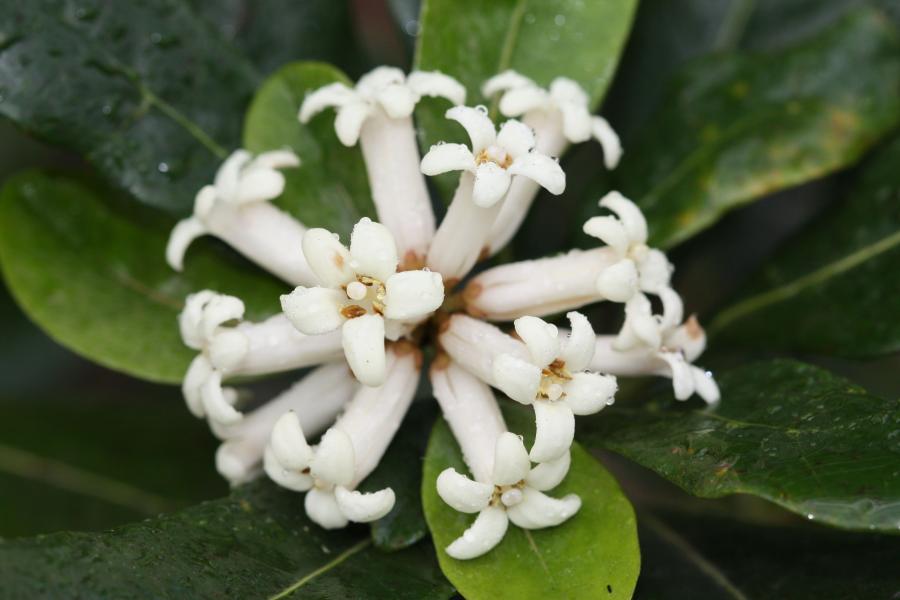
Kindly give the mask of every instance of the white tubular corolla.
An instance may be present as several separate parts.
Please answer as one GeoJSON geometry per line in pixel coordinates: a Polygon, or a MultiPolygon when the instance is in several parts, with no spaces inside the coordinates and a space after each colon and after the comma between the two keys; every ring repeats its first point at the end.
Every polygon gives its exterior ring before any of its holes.
{"type": "Polygon", "coordinates": [[[457,363],[486,383],[493,386],[493,363],[498,355],[507,354],[526,360],[529,356],[528,351],[524,344],[503,332],[492,324],[461,314],[455,314],[442,325],[438,340],[441,348],[457,363]]]}
{"type": "MultiPolygon", "coordinates": [[[[553,80],[548,89],[543,89],[530,79],[514,71],[508,70],[489,79],[481,89],[486,98],[500,92],[499,111],[506,117],[521,118],[523,122],[534,130],[536,141],[536,150],[550,156],[560,157],[571,143],[579,143],[594,138],[599,141],[603,149],[605,166],[609,169],[615,168],[621,158],[622,150],[619,138],[604,118],[591,115],[588,96],[578,83],[562,76],[553,80]]],[[[539,190],[536,184],[520,177],[511,187],[499,216],[496,220],[490,233],[490,253],[495,254],[511,240],[521,225],[539,190]]]]}
{"type": "Polygon", "coordinates": [[[421,366],[421,352],[410,344],[402,342],[391,346],[388,352],[387,376],[383,385],[377,388],[360,387],[334,425],[324,435],[317,447],[309,447],[300,421],[295,413],[286,413],[276,423],[264,455],[264,469],[268,476],[279,485],[295,491],[307,492],[304,503],[307,514],[314,522],[327,529],[341,528],[351,522],[369,522],[381,518],[393,508],[395,496],[390,487],[369,494],[356,491],[356,486],[374,470],[394,436],[414,397],[421,366]]]}
{"type": "Polygon", "coordinates": [[[315,436],[325,430],[335,419],[340,411],[353,395],[359,384],[352,378],[346,364],[335,363],[317,368],[286,390],[259,408],[248,414],[237,424],[224,426],[212,421],[211,426],[216,436],[223,440],[216,453],[216,469],[233,485],[238,485],[254,479],[262,470],[263,455],[273,427],[278,419],[288,411],[292,411],[296,414],[303,431],[315,436]]]}
{"type": "Polygon", "coordinates": [[[441,275],[427,270],[397,271],[399,260],[396,245],[390,232],[382,225],[364,217],[353,229],[349,251],[334,235],[323,229],[311,229],[304,238],[303,251],[309,264],[323,284],[319,287],[300,287],[280,298],[284,312],[298,330],[309,335],[321,335],[340,329],[345,356],[356,378],[366,386],[379,386],[385,381],[385,339],[397,340],[441,306],[444,298],[444,288],[441,275]]]}
{"type": "Polygon", "coordinates": [[[412,115],[413,109],[422,96],[443,96],[455,105],[465,102],[465,88],[452,78],[437,72],[413,72],[407,77],[397,68],[379,67],[362,77],[353,89],[342,83],[334,83],[314,91],[305,98],[299,113],[300,122],[306,123],[316,114],[329,107],[336,108],[335,129],[341,142],[350,147],[359,141],[364,157],[372,195],[379,219],[395,236],[403,270],[421,268],[435,229],[435,221],[425,180],[419,168],[419,155],[412,115]]]}
{"type": "Polygon", "coordinates": [[[421,161],[421,171],[427,175],[432,176],[452,171],[463,171],[460,181],[447,215],[439,227],[428,255],[427,262],[429,267],[442,273],[447,280],[458,280],[463,278],[486,250],[489,231],[501,208],[501,202],[514,179],[527,178],[535,181],[553,194],[561,194],[565,188],[565,175],[556,160],[534,150],[535,142],[531,129],[519,121],[511,120],[503,124],[498,133],[483,107],[476,108],[457,106],[447,111],[446,118],[460,122],[471,140],[471,149],[463,144],[441,143],[433,146],[421,161]]]}
{"type": "Polygon", "coordinates": [[[237,150],[228,157],[217,172],[214,184],[203,187],[196,196],[193,216],[179,222],[171,233],[166,250],[166,260],[175,271],[182,271],[185,253],[194,239],[207,234],[220,238],[246,257],[285,281],[295,285],[314,285],[316,280],[299,250],[306,228],[294,218],[268,202],[282,194],[285,183],[284,175],[276,169],[300,166],[299,158],[290,151],[275,151],[262,153],[255,158],[246,150],[237,150]]]}

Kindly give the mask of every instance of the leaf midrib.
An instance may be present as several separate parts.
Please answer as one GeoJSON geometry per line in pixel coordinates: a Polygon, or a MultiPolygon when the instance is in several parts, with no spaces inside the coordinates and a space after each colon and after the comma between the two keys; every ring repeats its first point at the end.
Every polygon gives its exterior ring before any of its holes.
{"type": "Polygon", "coordinates": [[[270,596],[268,600],[279,600],[290,595],[316,578],[335,568],[342,563],[354,555],[363,550],[372,544],[372,539],[367,537],[344,551],[329,562],[305,575],[292,584],[280,591],[270,596]]]}

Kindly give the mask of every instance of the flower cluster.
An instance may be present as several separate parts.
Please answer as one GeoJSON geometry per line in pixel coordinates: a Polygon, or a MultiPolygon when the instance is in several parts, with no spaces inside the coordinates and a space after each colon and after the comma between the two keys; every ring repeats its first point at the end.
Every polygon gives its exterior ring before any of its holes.
{"type": "Polygon", "coordinates": [[[696,393],[710,404],[720,399],[713,376],[692,364],[705,348],[705,333],[693,317],[684,322],[681,298],[670,286],[672,268],[663,252],[648,246],[647,223],[637,206],[616,191],[599,200],[602,213],[586,221],[583,231],[603,243],[598,247],[540,259],[499,265],[472,275],[474,265],[501,249],[514,235],[541,187],[558,196],[565,191],[566,175],[556,159],[570,144],[595,139],[602,145],[607,167],[614,168],[623,150],[608,122],[590,112],[588,95],[573,81],[558,77],[546,90],[517,72],[504,72],[484,83],[484,96],[499,94],[499,110],[508,119],[497,129],[484,107],[464,107],[465,88],[447,75],[381,67],[362,77],[354,87],[337,82],[308,93],[298,113],[304,124],[333,107],[336,136],[345,146],[360,144],[379,221],[363,218],[354,227],[346,247],[334,232],[307,227],[269,203],[284,191],[283,168],[301,168],[298,156],[280,149],[254,156],[240,149],[225,161],[212,184],[198,192],[193,216],[175,226],[166,254],[171,266],[180,270],[190,241],[203,234],[215,235],[295,288],[281,297],[282,312],[261,322],[247,321],[241,299],[206,290],[189,296],[179,320],[183,341],[198,352],[184,379],[183,392],[191,413],[206,418],[222,443],[215,459],[218,470],[235,486],[263,473],[284,488],[305,493],[305,511],[324,529],[380,519],[395,507],[391,488],[365,494],[355,489],[377,466],[412,403],[424,367],[423,345],[433,345],[428,373],[433,394],[462,451],[469,475],[448,468],[437,478],[437,493],[451,507],[478,517],[445,552],[460,560],[481,556],[500,542],[510,524],[530,530],[559,525],[577,514],[582,502],[574,493],[559,499],[547,494],[567,476],[576,416],[595,414],[614,402],[618,376],[658,375],[672,378],[675,397],[684,400],[696,393]],[[411,115],[422,96],[444,97],[451,104],[445,114],[468,134],[470,145],[439,143],[420,158],[411,115]],[[250,412],[238,389],[223,386],[224,380],[315,367],[290,388],[250,412]],[[495,393],[533,408],[537,433],[530,449],[505,423],[495,393]],[[625,323],[616,335],[597,335],[580,308],[601,301],[624,304],[625,323]],[[424,177],[460,170],[456,192],[444,218],[437,225],[424,177]],[[542,320],[566,311],[568,330],[542,320]],[[662,314],[655,314],[650,295],[657,297],[662,314]]]}

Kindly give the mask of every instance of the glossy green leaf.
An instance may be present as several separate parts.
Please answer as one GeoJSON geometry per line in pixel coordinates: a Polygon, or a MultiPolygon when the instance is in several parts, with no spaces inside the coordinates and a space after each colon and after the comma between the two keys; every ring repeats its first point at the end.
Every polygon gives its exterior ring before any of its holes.
{"type": "Polygon", "coordinates": [[[900,401],[876,398],[859,387],[822,369],[794,361],[779,360],[748,365],[728,372],[719,378],[723,401],[716,409],[700,408],[693,404],[676,406],[668,389],[656,400],[640,407],[618,406],[588,420],[583,418],[578,437],[585,444],[609,449],[655,471],[694,495],[714,498],[741,492],[760,496],[813,520],[844,528],[896,532],[900,521],[900,401]]]}
{"type": "Polygon", "coordinates": [[[182,214],[190,211],[196,191],[211,179],[219,163],[240,141],[240,118],[259,78],[252,66],[181,0],[143,0],[132,2],[103,2],[96,0],[3,0],[0,5],[4,20],[0,30],[0,113],[34,134],[84,155],[107,179],[142,202],[182,214]]]}
{"type": "Polygon", "coordinates": [[[740,300],[719,314],[711,329],[719,343],[771,350],[790,350],[853,357],[875,356],[900,351],[900,182],[897,166],[900,162],[900,138],[872,157],[860,174],[858,181],[842,205],[811,225],[804,234],[790,241],[746,288],[740,300]]]}
{"type": "MultiPolygon", "coordinates": [[[[425,0],[421,9],[415,67],[424,70],[438,70],[455,77],[468,89],[467,105],[488,104],[481,94],[481,85],[490,77],[507,69],[513,69],[546,86],[556,77],[565,76],[579,82],[590,95],[592,106],[598,105],[611,81],[630,27],[636,1],[585,2],[581,0],[544,0],[538,2],[523,0],[501,0],[490,2],[471,0],[425,0]]],[[[443,117],[448,105],[443,101],[425,100],[417,108],[416,117],[421,129],[421,143],[423,150],[440,141],[467,142],[461,128],[443,117]]],[[[440,188],[448,201],[455,185],[452,177],[439,179],[440,188]]]]}
{"type": "Polygon", "coordinates": [[[285,66],[267,80],[257,93],[247,113],[244,129],[244,146],[251,151],[258,152],[286,147],[291,149],[301,158],[302,167],[285,171],[286,187],[277,203],[311,227],[324,227],[348,236],[353,226],[362,216],[375,216],[363,161],[358,147],[346,148],[339,142],[334,131],[334,111],[327,110],[313,119],[308,127],[299,123],[297,116],[299,108],[307,92],[336,81],[349,83],[345,75],[333,67],[322,63],[299,62],[285,66]]]}
{"type": "MultiPolygon", "coordinates": [[[[900,81],[900,41],[894,27],[881,13],[866,10],[855,12],[812,40],[782,51],[761,54],[735,53],[703,62],[684,75],[636,142],[626,149],[624,161],[613,175],[612,184],[640,205],[650,222],[652,243],[667,247],[687,239],[707,227],[736,206],[853,164],[871,145],[900,121],[900,94],[894,82],[900,81]]],[[[596,197],[585,198],[586,213],[596,214],[596,197]]]]}
{"type": "Polygon", "coordinates": [[[300,496],[263,481],[238,488],[230,497],[196,506],[183,512],[131,525],[107,534],[65,533],[0,544],[0,575],[6,596],[27,598],[68,598],[76,595],[101,598],[283,598],[291,596],[306,598],[447,599],[453,590],[443,578],[427,545],[392,554],[377,550],[359,527],[326,532],[306,519],[300,496]]]}
{"type": "Polygon", "coordinates": [[[511,524],[502,542],[489,553],[473,560],[461,561],[449,557],[443,549],[463,533],[473,520],[473,516],[457,512],[444,503],[436,492],[436,478],[448,466],[466,472],[459,448],[444,420],[439,420],[433,430],[425,461],[422,494],[425,513],[443,572],[462,595],[471,600],[486,598],[630,598],[640,569],[640,561],[634,512],[612,476],[577,444],[572,449],[572,464],[569,474],[560,486],[551,492],[554,497],[577,492],[583,503],[581,510],[567,522],[554,528],[526,531],[511,524]]]}
{"type": "Polygon", "coordinates": [[[182,345],[176,319],[187,293],[207,288],[239,296],[247,305],[247,319],[260,319],[278,311],[278,297],[285,287],[255,267],[204,240],[192,248],[183,274],[172,271],[164,261],[164,248],[173,222],[148,215],[139,222],[122,215],[99,199],[108,192],[35,172],[10,179],[0,195],[0,265],[12,294],[31,319],[61,344],[107,367],[150,380],[173,383],[179,382],[195,352],[182,345]]]}

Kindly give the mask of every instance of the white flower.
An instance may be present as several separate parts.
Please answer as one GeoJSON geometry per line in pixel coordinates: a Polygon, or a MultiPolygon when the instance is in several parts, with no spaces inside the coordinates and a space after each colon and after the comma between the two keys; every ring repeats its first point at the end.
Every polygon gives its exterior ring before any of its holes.
{"type": "Polygon", "coordinates": [[[442,499],[455,510],[466,513],[479,513],[474,523],[456,540],[444,550],[452,557],[463,561],[483,555],[497,545],[505,535],[509,522],[525,529],[538,529],[559,525],[573,516],[581,508],[581,499],[573,493],[557,500],[542,493],[557,486],[568,473],[570,458],[568,451],[552,462],[546,462],[532,469],[528,454],[519,436],[506,432],[497,437],[492,476],[489,481],[474,481],[450,468],[443,471],[437,479],[437,490],[442,499]]]}
{"type": "Polygon", "coordinates": [[[516,332],[524,342],[530,354],[529,361],[513,354],[499,354],[493,362],[493,380],[495,385],[514,400],[534,407],[536,422],[536,438],[530,453],[531,460],[540,463],[556,459],[568,451],[574,436],[574,415],[594,414],[613,402],[617,387],[615,377],[586,371],[593,357],[596,338],[588,320],[581,313],[571,312],[567,315],[573,328],[568,339],[561,339],[556,327],[536,317],[522,317],[515,321],[516,332]]]}
{"type": "Polygon", "coordinates": [[[208,234],[217,236],[250,259],[286,281],[296,284],[314,284],[315,279],[302,257],[288,250],[293,247],[298,247],[306,228],[290,216],[267,202],[279,196],[284,191],[285,177],[278,169],[300,166],[300,159],[293,152],[280,150],[262,153],[255,158],[246,150],[237,150],[227,158],[217,172],[213,185],[204,186],[195,197],[193,216],[179,222],[171,233],[166,250],[166,260],[175,271],[182,271],[185,251],[196,238],[208,234]]]}
{"type": "Polygon", "coordinates": [[[307,95],[299,111],[299,120],[305,124],[315,115],[329,107],[336,108],[335,130],[340,141],[347,146],[355,145],[366,120],[380,111],[394,119],[409,117],[422,96],[438,96],[446,98],[455,104],[462,104],[465,100],[465,88],[454,79],[438,72],[412,72],[407,78],[400,69],[389,67],[378,67],[362,77],[353,88],[339,82],[327,85],[307,95]]]}
{"type": "Polygon", "coordinates": [[[565,174],[555,159],[534,151],[535,141],[532,130],[519,121],[511,120],[503,124],[498,134],[483,108],[456,106],[446,111],[446,117],[460,123],[466,130],[471,141],[471,150],[463,144],[442,143],[432,146],[422,160],[421,169],[424,174],[432,176],[452,171],[462,170],[474,174],[472,197],[475,204],[482,207],[491,207],[507,193],[513,175],[520,175],[534,180],[553,194],[561,194],[565,188],[565,174]]]}
{"type": "Polygon", "coordinates": [[[299,287],[289,294],[281,297],[282,308],[295,327],[304,334],[319,335],[341,328],[344,352],[351,369],[359,381],[369,386],[382,385],[385,375],[385,338],[397,340],[438,308],[443,303],[444,289],[441,275],[425,270],[397,272],[398,260],[397,250],[392,236],[384,226],[364,217],[353,229],[349,251],[332,233],[322,229],[311,229],[303,239],[303,253],[323,285],[311,288],[299,287]]]}

